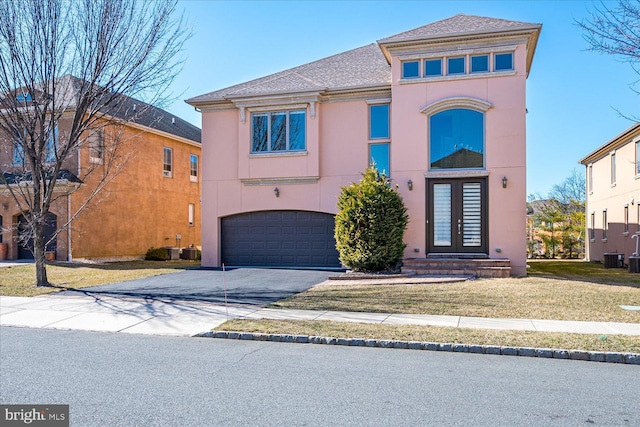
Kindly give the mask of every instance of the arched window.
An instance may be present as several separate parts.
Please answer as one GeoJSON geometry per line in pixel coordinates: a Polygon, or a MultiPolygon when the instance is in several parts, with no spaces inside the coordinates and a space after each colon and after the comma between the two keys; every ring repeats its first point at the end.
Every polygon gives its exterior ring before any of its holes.
{"type": "Polygon", "coordinates": [[[484,113],[475,110],[463,108],[453,108],[438,112],[429,116],[429,165],[431,170],[438,169],[484,169],[484,155],[485,151],[484,136],[484,113]]]}

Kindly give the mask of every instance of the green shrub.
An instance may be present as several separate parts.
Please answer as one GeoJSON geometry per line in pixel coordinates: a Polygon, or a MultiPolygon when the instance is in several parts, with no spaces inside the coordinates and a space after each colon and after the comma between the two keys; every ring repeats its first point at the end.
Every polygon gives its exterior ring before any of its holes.
{"type": "Polygon", "coordinates": [[[158,248],[152,247],[146,252],[145,256],[145,260],[160,261],[166,261],[170,259],[170,256],[166,248],[158,248]]]}
{"type": "Polygon", "coordinates": [[[375,167],[369,167],[364,173],[360,182],[343,187],[338,199],[338,213],[335,220],[335,238],[340,261],[351,270],[362,272],[393,272],[399,270],[406,245],[402,241],[408,222],[407,211],[402,199],[396,190],[391,187],[390,182],[384,175],[379,175],[375,167]]]}

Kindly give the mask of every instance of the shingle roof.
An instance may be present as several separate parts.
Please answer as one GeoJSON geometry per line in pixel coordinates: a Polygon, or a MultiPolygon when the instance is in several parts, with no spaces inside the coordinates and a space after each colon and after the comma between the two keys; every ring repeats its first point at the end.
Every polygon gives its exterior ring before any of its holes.
{"type": "MultiPolygon", "coordinates": [[[[130,122],[164,132],[196,142],[201,143],[201,129],[178,117],[166,111],[131,97],[119,93],[117,102],[113,103],[110,107],[100,110],[103,112],[126,122],[130,122]]],[[[75,100],[82,86],[89,83],[74,76],[66,75],[58,80],[58,85],[61,89],[60,98],[64,104],[72,108],[75,104],[75,100]]]]}
{"type": "Polygon", "coordinates": [[[495,31],[511,30],[538,27],[539,24],[493,18],[461,14],[452,17],[388,37],[379,41],[379,43],[384,43],[412,39],[440,37],[445,37],[457,34],[464,34],[483,33],[495,31]]]}
{"type": "Polygon", "coordinates": [[[214,101],[253,95],[260,95],[284,92],[292,92],[317,91],[358,86],[390,85],[391,81],[391,68],[377,44],[372,44],[341,53],[284,71],[188,99],[187,103],[196,103],[214,101]]]}

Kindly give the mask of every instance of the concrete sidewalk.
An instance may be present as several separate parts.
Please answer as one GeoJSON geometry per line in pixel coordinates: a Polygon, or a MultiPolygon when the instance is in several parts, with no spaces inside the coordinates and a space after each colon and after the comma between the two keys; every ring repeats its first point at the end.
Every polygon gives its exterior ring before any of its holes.
{"type": "Polygon", "coordinates": [[[501,330],[519,330],[611,335],[615,334],[640,336],[640,323],[562,321],[531,319],[500,319],[454,316],[296,310],[270,309],[252,305],[226,305],[217,303],[168,300],[156,298],[133,298],[70,296],[12,297],[0,295],[0,326],[102,331],[158,335],[191,336],[214,329],[229,319],[237,318],[258,319],[324,320],[385,324],[406,324],[501,330]]]}

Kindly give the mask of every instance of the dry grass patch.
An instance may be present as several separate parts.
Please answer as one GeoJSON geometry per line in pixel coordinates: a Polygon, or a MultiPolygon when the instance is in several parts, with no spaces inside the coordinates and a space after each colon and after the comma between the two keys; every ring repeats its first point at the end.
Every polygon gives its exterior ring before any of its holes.
{"type": "Polygon", "coordinates": [[[50,287],[35,287],[35,265],[31,264],[12,267],[0,268],[0,295],[31,297],[67,289],[75,289],[144,278],[159,275],[172,273],[191,268],[196,268],[200,266],[200,262],[190,261],[169,261],[165,262],[147,261],[129,261],[98,264],[71,264],[55,263],[47,266],[47,274],[50,282],[56,286],[50,287]]]}
{"type": "Polygon", "coordinates": [[[235,319],[218,326],[217,330],[237,331],[261,333],[286,334],[348,338],[381,339],[410,341],[455,343],[479,345],[489,345],[544,348],[557,348],[573,350],[626,352],[640,353],[640,337],[624,336],[619,335],[605,336],[596,335],[523,331],[506,331],[409,325],[388,325],[325,321],[242,320],[235,319]]]}
{"type": "Polygon", "coordinates": [[[482,279],[456,283],[416,285],[391,285],[357,286],[331,285],[314,287],[305,292],[269,305],[273,308],[344,311],[400,313],[505,318],[529,318],[558,320],[640,322],[640,311],[621,310],[620,305],[631,305],[640,306],[640,275],[634,275],[621,269],[614,272],[612,276],[607,275],[611,269],[604,270],[601,265],[569,261],[551,263],[539,262],[531,265],[532,274],[526,278],[482,279]],[[595,283],[601,279],[605,284],[595,283]],[[562,278],[558,270],[566,276],[562,278]]]}

